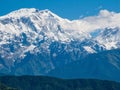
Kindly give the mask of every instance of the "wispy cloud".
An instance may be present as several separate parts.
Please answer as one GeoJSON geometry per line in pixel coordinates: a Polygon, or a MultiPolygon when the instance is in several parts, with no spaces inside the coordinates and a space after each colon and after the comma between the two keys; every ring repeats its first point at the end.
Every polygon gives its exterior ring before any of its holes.
{"type": "Polygon", "coordinates": [[[79,20],[75,20],[67,22],[65,22],[62,24],[64,29],[70,29],[71,30],[72,29],[73,30],[85,32],[90,32],[94,30],[107,28],[111,28],[120,27],[120,13],[112,12],[111,12],[107,10],[100,10],[99,14],[95,16],[91,16],[83,18],[79,20]]]}

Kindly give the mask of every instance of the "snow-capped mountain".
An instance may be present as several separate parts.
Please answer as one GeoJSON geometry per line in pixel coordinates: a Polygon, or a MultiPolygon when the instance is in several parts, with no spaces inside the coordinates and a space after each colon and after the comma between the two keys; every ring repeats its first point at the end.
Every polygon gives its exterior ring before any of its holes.
{"type": "MultiPolygon", "coordinates": [[[[20,75],[23,74],[30,74],[34,75],[43,74],[47,73],[53,69],[74,61],[79,60],[89,54],[96,53],[106,50],[117,49],[115,48],[120,48],[120,39],[119,41],[120,33],[120,29],[118,24],[114,27],[113,27],[115,20],[111,21],[110,25],[106,23],[106,26],[97,27],[95,21],[91,24],[89,20],[94,18],[92,17],[85,18],[81,20],[72,20],[65,19],[60,17],[48,10],[43,10],[41,11],[33,8],[31,9],[21,9],[0,17],[0,72],[3,73],[12,73],[20,75]],[[90,28],[94,26],[93,30],[90,28]]],[[[100,22],[101,21],[100,17],[106,18],[104,17],[106,17],[103,13],[108,13],[109,12],[103,11],[99,15],[95,17],[99,19],[97,19],[96,22],[100,22]]],[[[110,17],[112,18],[116,17],[113,12],[109,15],[113,15],[110,17]]]]}

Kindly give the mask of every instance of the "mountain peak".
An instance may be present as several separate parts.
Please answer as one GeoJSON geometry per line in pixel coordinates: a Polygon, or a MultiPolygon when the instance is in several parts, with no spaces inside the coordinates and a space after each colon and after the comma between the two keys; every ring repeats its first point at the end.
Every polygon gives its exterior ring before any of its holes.
{"type": "Polygon", "coordinates": [[[44,9],[46,10],[42,10],[39,12],[49,13],[53,13],[48,9],[44,9]]]}
{"type": "Polygon", "coordinates": [[[34,8],[24,8],[11,12],[14,13],[12,12],[17,13],[15,12],[20,13],[26,13],[24,12],[33,13],[38,13],[36,12],[45,13],[52,13],[49,9],[41,10],[34,8]]]}
{"type": "Polygon", "coordinates": [[[12,12],[34,12],[38,9],[32,8],[24,8],[20,9],[12,12]]]}
{"type": "Polygon", "coordinates": [[[23,9],[16,10],[4,16],[14,17],[25,16],[27,16],[36,12],[38,10],[34,8],[27,9],[29,8],[21,8],[23,9]]]}
{"type": "MultiPolygon", "coordinates": [[[[0,17],[0,18],[13,17],[15,18],[16,17],[31,16],[32,15],[39,14],[43,14],[43,15],[57,17],[58,19],[58,16],[50,11],[51,10],[45,9],[46,10],[41,10],[34,8],[21,8],[23,9],[16,10],[4,16],[0,17]]],[[[59,16],[59,18],[60,18],[60,17],[59,16]]]]}

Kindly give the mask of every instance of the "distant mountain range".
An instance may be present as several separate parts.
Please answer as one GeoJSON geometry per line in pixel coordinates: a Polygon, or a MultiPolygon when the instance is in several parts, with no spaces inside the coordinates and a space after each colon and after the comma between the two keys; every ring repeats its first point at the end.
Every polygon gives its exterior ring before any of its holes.
{"type": "MultiPolygon", "coordinates": [[[[41,76],[22,76],[18,77],[14,76],[3,76],[5,77],[0,77],[0,82],[1,82],[6,85],[12,87],[17,88],[19,90],[119,90],[120,88],[120,83],[115,82],[111,81],[102,80],[88,79],[61,79],[49,77],[41,76]]],[[[10,90],[14,90],[12,89],[7,89],[10,90]]],[[[7,90],[6,88],[5,90],[7,90]]]]}
{"type": "Polygon", "coordinates": [[[25,9],[16,10],[4,16],[0,16],[0,73],[11,75],[49,75],[68,78],[72,78],[85,77],[105,79],[114,80],[120,81],[119,77],[120,75],[120,55],[119,51],[120,45],[120,26],[114,20],[119,14],[111,12],[111,13],[105,10],[101,11],[98,16],[94,16],[95,20],[93,22],[93,17],[84,18],[80,20],[72,20],[65,19],[60,17],[48,10],[43,10],[41,11],[33,8],[29,9],[25,8],[25,9]],[[107,18],[104,13],[109,14],[109,23],[107,18]],[[99,25],[103,19],[106,23],[99,25]],[[57,71],[60,74],[56,74],[57,71]],[[72,75],[67,75],[70,73],[72,75]]]}

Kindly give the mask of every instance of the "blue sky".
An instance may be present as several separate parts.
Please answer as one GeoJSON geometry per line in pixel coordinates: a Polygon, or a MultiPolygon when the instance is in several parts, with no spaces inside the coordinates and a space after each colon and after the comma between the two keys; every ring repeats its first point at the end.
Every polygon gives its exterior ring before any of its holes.
{"type": "Polygon", "coordinates": [[[76,19],[87,16],[94,15],[98,14],[99,10],[103,9],[107,9],[107,10],[116,12],[120,12],[120,0],[0,0],[0,16],[4,15],[14,10],[16,10],[22,8],[36,8],[41,10],[46,9],[48,9],[60,16],[64,18],[67,18],[73,20],[71,19],[76,19]]]}

